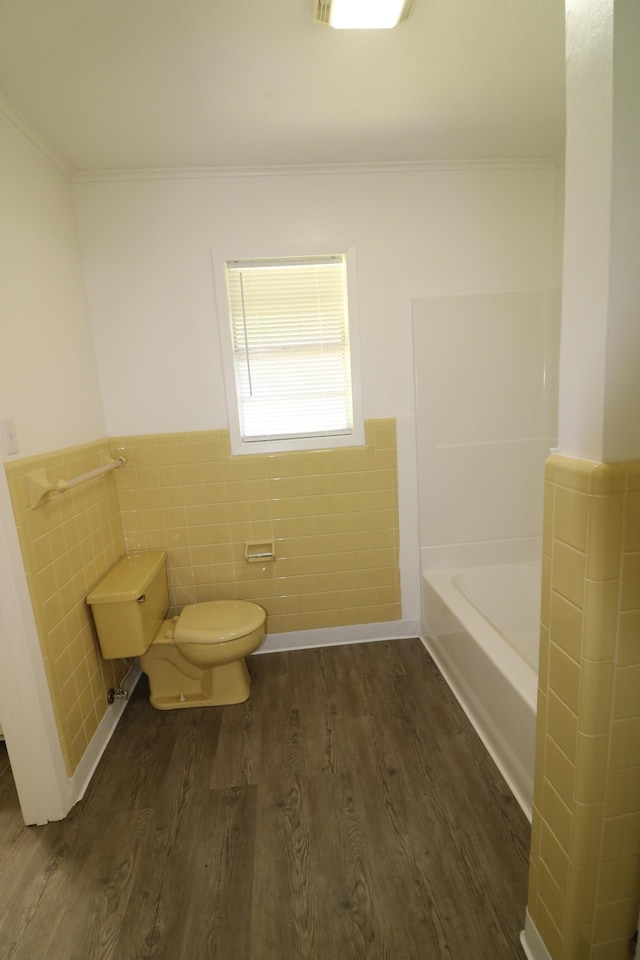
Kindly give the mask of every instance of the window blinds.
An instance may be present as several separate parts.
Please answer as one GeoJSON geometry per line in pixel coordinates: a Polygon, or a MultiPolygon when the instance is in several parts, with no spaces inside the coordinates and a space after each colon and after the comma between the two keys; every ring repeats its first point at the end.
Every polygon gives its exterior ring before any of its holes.
{"type": "Polygon", "coordinates": [[[226,266],[232,341],[241,436],[244,441],[351,434],[353,422],[345,257],[332,257],[276,260],[227,261],[226,266]]]}

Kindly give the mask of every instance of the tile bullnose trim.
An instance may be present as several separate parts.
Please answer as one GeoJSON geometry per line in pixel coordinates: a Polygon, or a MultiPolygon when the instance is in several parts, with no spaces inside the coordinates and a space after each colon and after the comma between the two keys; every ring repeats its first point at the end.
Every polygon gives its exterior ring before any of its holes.
{"type": "Polygon", "coordinates": [[[24,457],[20,456],[4,462],[5,472],[9,480],[17,478],[39,467],[54,464],[63,458],[67,460],[92,455],[103,450],[110,450],[111,442],[108,437],[104,437],[63,448],[58,448],[44,452],[29,455],[24,457]]]}
{"type": "Polygon", "coordinates": [[[623,462],[599,462],[553,453],[548,458],[545,465],[545,477],[560,486],[586,493],[601,495],[621,494],[625,492],[631,463],[623,462]]]}

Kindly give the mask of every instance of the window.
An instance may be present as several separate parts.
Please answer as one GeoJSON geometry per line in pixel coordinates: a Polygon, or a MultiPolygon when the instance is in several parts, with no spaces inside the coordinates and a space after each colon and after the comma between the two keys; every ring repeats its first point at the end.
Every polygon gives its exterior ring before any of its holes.
{"type": "Polygon", "coordinates": [[[222,338],[233,453],[249,453],[288,449],[301,449],[362,443],[362,427],[354,381],[352,307],[356,299],[349,295],[347,279],[347,253],[316,256],[231,259],[223,260],[227,320],[222,338]]]}

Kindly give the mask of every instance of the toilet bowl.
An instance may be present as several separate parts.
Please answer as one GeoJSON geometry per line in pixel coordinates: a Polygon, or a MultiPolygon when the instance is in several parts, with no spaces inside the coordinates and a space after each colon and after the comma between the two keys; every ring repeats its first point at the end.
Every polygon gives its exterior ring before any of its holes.
{"type": "Polygon", "coordinates": [[[102,655],[106,660],[138,656],[142,670],[148,675],[150,687],[150,701],[157,709],[177,709],[186,707],[231,704],[245,701],[250,695],[250,678],[245,659],[262,644],[265,634],[266,612],[260,605],[250,601],[210,601],[186,606],[179,616],[165,620],[169,605],[165,550],[127,555],[113,567],[87,597],[87,603],[91,606],[102,655]]]}

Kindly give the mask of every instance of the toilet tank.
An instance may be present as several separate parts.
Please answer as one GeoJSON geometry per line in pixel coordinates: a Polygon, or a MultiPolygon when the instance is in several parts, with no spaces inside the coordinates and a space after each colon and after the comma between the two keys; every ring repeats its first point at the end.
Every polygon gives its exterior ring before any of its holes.
{"type": "Polygon", "coordinates": [[[147,651],[165,616],[169,606],[168,586],[166,572],[166,552],[161,550],[127,555],[114,566],[88,595],[87,602],[91,607],[103,659],[112,659],[139,656],[147,651]]]}

